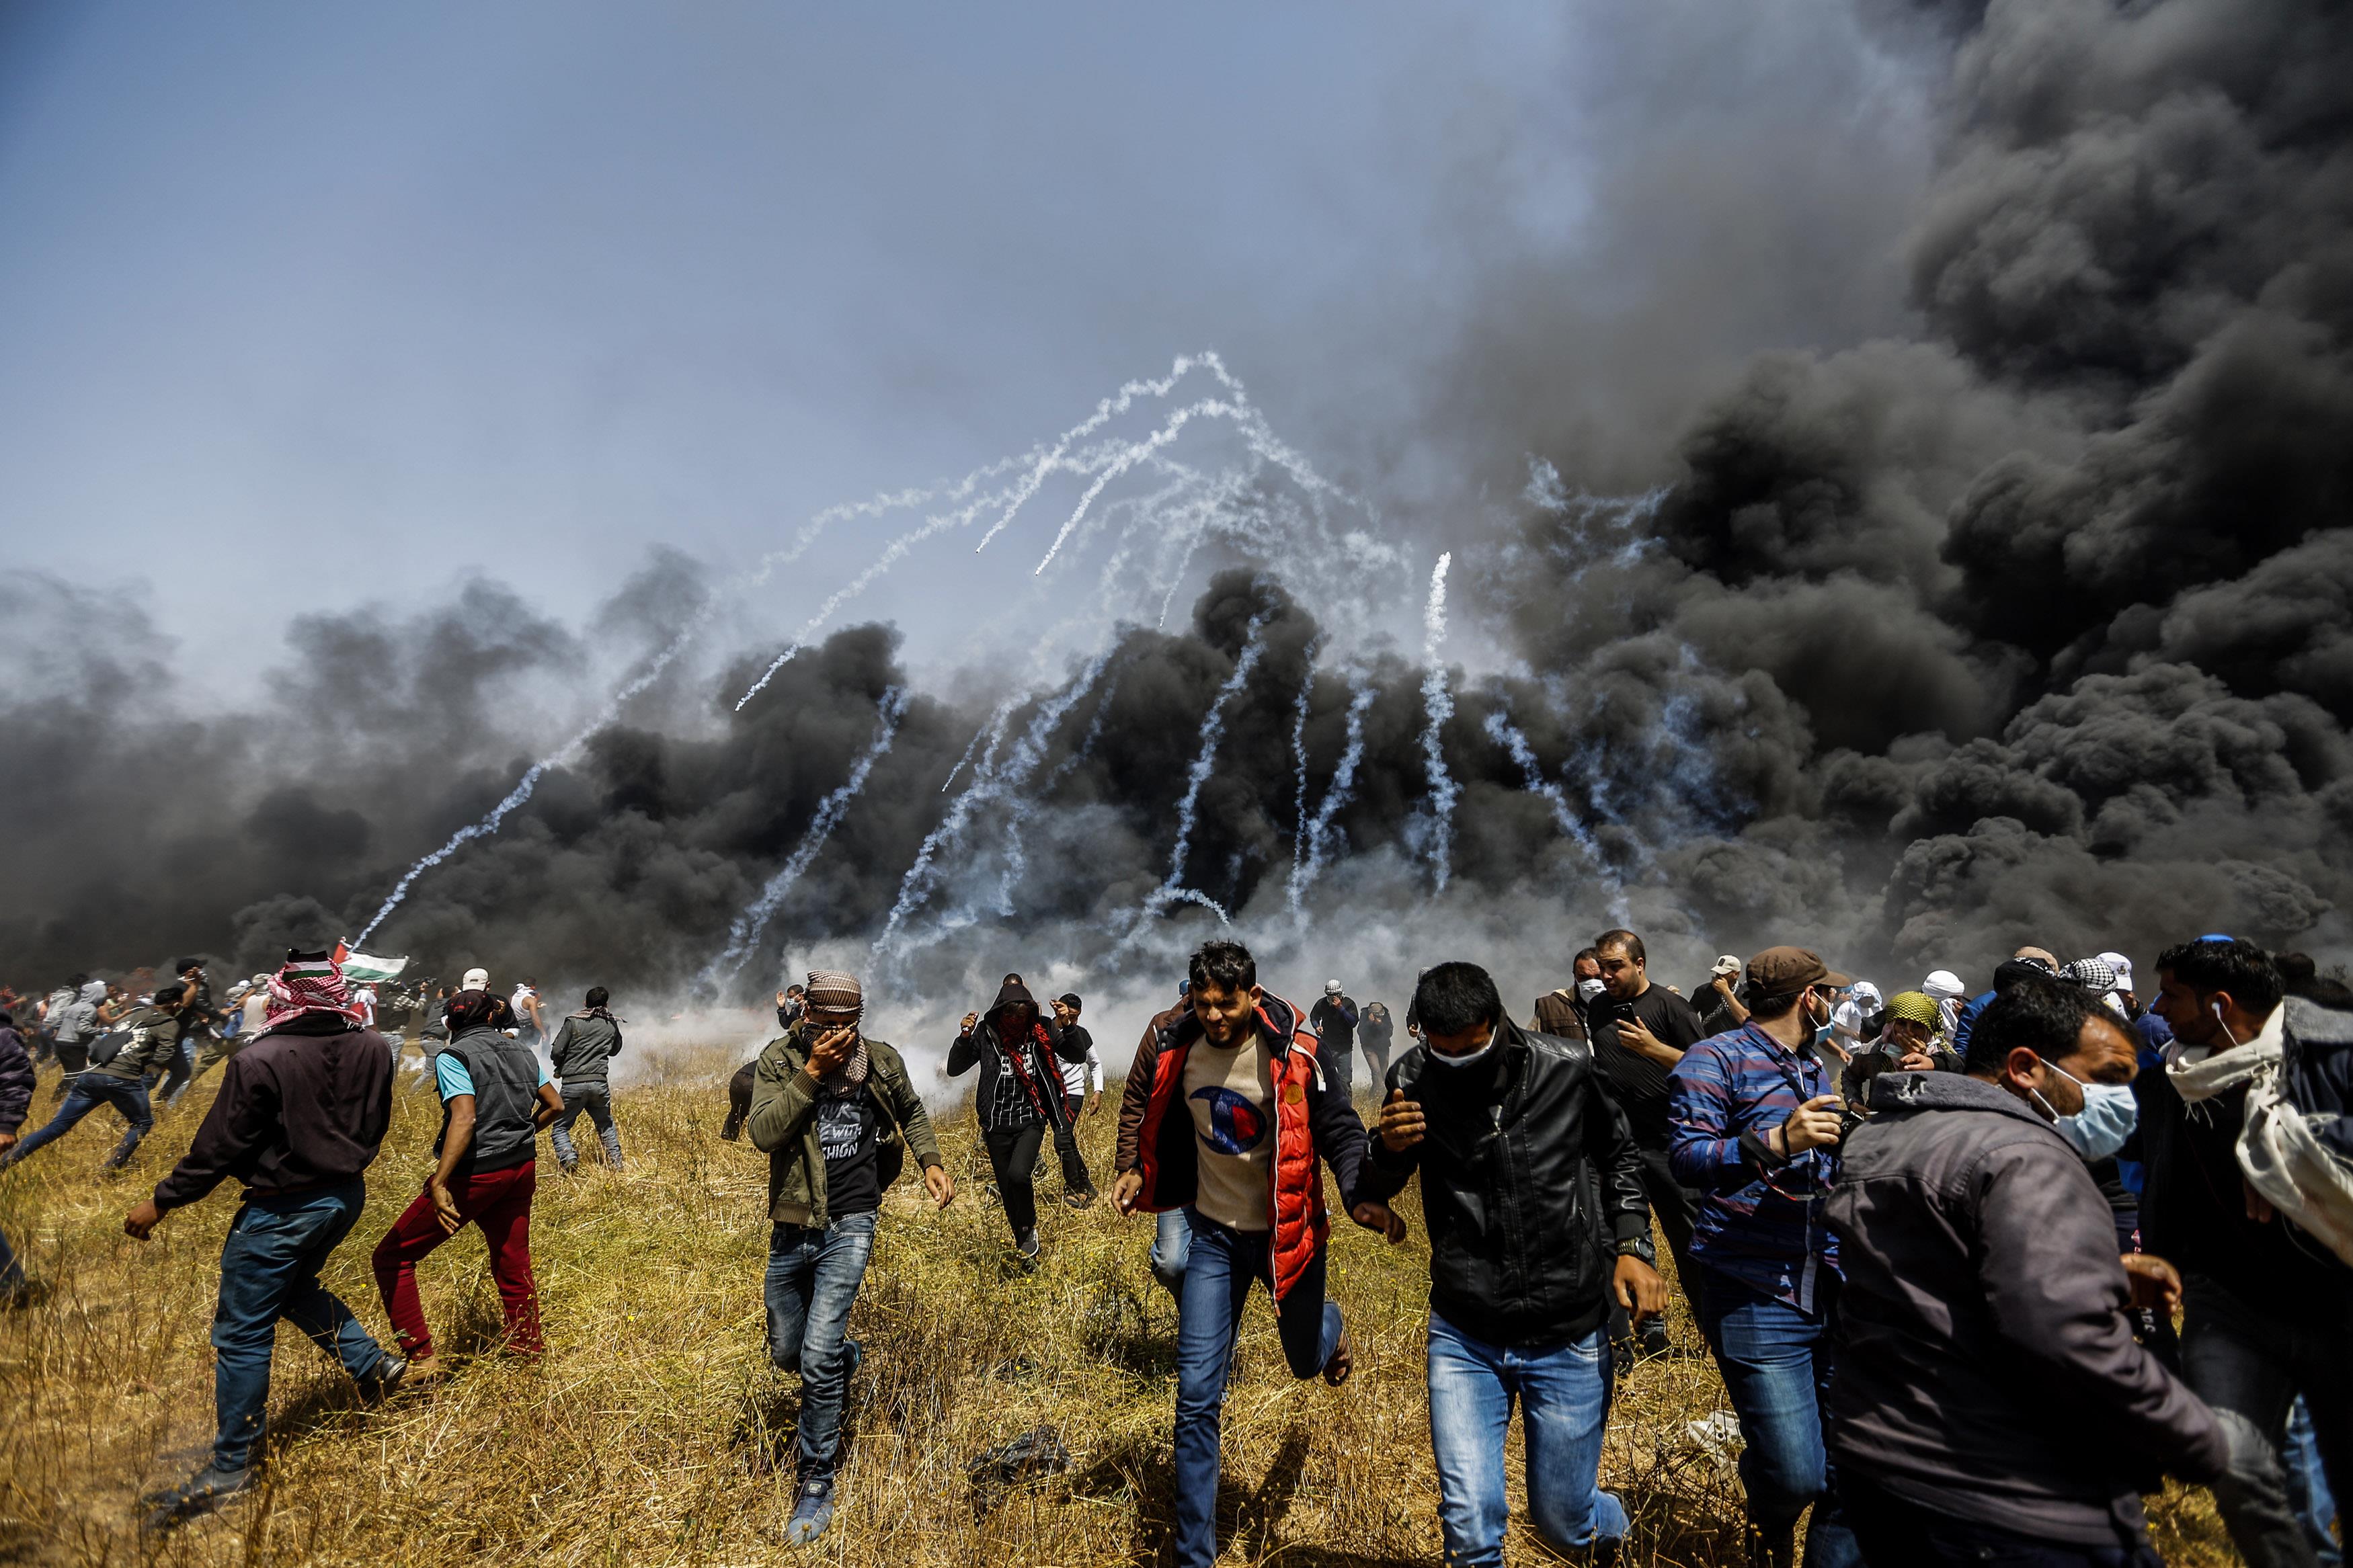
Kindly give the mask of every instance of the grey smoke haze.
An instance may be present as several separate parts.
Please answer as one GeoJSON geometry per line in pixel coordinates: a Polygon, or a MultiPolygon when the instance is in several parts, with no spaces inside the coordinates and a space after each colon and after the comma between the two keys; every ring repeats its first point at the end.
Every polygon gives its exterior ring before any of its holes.
{"type": "MultiPolygon", "coordinates": [[[[1008,968],[1143,1001],[1215,917],[1184,903],[1113,969],[1113,946],[1169,867],[1176,806],[1206,714],[1257,620],[1264,653],[1232,701],[1187,856],[1187,886],[1225,907],[1300,992],[1335,972],[1394,997],[1422,962],[1486,958],[1514,996],[1548,984],[1620,898],[1679,984],[1710,954],[1794,939],[1901,984],[1936,966],[1978,974],[2018,942],[2139,953],[2208,929],[2342,955],[2353,828],[2353,20],[2338,6],[2279,0],[1805,10],[1699,53],[1734,91],[1690,92],[1672,27],[1597,26],[1588,114],[1622,113],[1621,157],[1599,159],[1574,243],[1526,220],[1525,173],[1566,127],[1469,111],[1448,201],[1481,259],[1422,366],[1422,398],[1354,433],[1327,407],[1281,433],[1368,499],[1324,519],[1279,471],[1219,491],[1219,530],[1160,577],[1176,608],[1072,574],[1030,597],[940,595],[893,617],[972,625],[968,668],[926,681],[885,625],[833,629],[738,715],[731,704],[782,644],[732,623],[546,781],[500,832],[422,879],[379,942],[441,973],[486,956],[501,971],[668,988],[700,970],[871,740],[883,691],[916,687],[895,742],[771,921],[737,1001],[823,954],[931,998],[1008,968]],[[976,808],[951,867],[888,965],[868,954],[917,850],[974,774],[940,787],[1001,700],[1013,736],[1098,647],[1111,654],[1018,795],[976,808]],[[1449,618],[1475,661],[1451,672],[1452,882],[1432,898],[1418,606],[1440,546],[1454,552],[1449,618]],[[1301,801],[1292,741],[1303,688],[1309,815],[1330,790],[1360,684],[1364,751],[1303,927],[1284,908],[1301,801]],[[1489,720],[1502,714],[1599,848],[1580,848],[1489,720]],[[1035,645],[1047,656],[1035,684],[995,651],[1035,645]],[[1053,632],[1097,598],[1116,627],[1053,632]],[[1813,47],[1865,26],[1875,50],[1813,47]]],[[[254,966],[290,937],[355,930],[406,865],[500,799],[574,712],[657,647],[729,568],[662,552],[581,620],[485,580],[431,609],[288,614],[286,657],[251,712],[208,717],[173,685],[171,647],[138,610],[47,578],[0,585],[12,767],[0,803],[17,834],[0,963],[11,979],[207,950],[254,966]]],[[[1166,473],[1136,476],[1083,569],[1169,521],[1145,500],[1166,473]]],[[[1050,538],[1071,495],[1029,520],[1050,538]]],[[[1231,443],[1178,461],[1236,464],[1231,443]]]]}

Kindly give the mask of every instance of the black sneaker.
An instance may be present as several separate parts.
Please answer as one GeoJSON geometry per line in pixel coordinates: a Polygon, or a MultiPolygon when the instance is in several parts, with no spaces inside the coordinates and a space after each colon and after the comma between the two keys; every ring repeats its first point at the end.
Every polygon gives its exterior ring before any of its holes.
{"type": "Polygon", "coordinates": [[[145,1495],[141,1500],[150,1508],[142,1526],[150,1532],[159,1532],[215,1510],[224,1502],[249,1489],[253,1484],[250,1468],[225,1472],[208,1465],[182,1486],[145,1495]]]}
{"type": "Polygon", "coordinates": [[[1017,1234],[1015,1247],[1016,1255],[1027,1265],[1035,1267],[1039,1255],[1041,1246],[1035,1228],[1017,1234]]]}
{"type": "Polygon", "coordinates": [[[383,1354],[375,1367],[368,1375],[356,1381],[362,1401],[366,1404],[379,1404],[392,1396],[407,1371],[409,1363],[405,1357],[387,1352],[383,1354]]]}

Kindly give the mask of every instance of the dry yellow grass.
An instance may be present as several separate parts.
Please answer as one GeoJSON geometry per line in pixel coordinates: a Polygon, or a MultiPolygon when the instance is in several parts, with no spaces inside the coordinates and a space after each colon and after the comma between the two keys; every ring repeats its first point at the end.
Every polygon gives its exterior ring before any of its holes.
{"type": "MultiPolygon", "coordinates": [[[[183,1479],[208,1446],[213,1424],[207,1325],[232,1193],[172,1216],[145,1247],[121,1235],[120,1216],[185,1148],[210,1085],[162,1123],[124,1178],[93,1174],[117,1129],[109,1111],[0,1181],[0,1219],[42,1289],[30,1308],[0,1315],[0,1562],[52,1564],[749,1564],[783,1559],[797,1381],[769,1371],[763,1352],[764,1157],[717,1139],[728,1060],[684,1053],[618,1097],[629,1171],[563,1179],[544,1159],[533,1236],[550,1354],[536,1365],[494,1355],[499,1312],[478,1234],[468,1230],[423,1267],[424,1304],[458,1375],[374,1411],[358,1409],[342,1375],[290,1329],[280,1335],[268,1484],[255,1498],[158,1542],[142,1542],[132,1520],[137,1492],[183,1479]]],[[[1041,1164],[1045,1265],[1033,1276],[1012,1267],[968,1110],[939,1119],[958,1201],[934,1215],[906,1181],[893,1192],[854,1323],[868,1352],[853,1390],[839,1525],[801,1560],[823,1563],[1115,1564],[1161,1561],[1168,1521],[1174,1310],[1145,1271],[1149,1223],[1061,1208],[1050,1154],[1041,1164]],[[977,1497],[965,1468],[972,1457],[1041,1425],[1052,1427],[1073,1457],[1068,1471],[977,1497]]],[[[1305,1568],[1437,1563],[1440,1542],[1420,1374],[1427,1266],[1409,1195],[1417,1238],[1397,1250],[1345,1224],[1336,1229],[1332,1288],[1353,1326],[1359,1370],[1338,1392],[1287,1376],[1264,1301],[1252,1303],[1227,1406],[1223,1511],[1229,1561],[1305,1568]]],[[[1703,1565],[1737,1561],[1738,1486],[1689,1438],[1688,1424],[1725,1407],[1704,1359],[1641,1365],[1619,1393],[1603,1470],[1635,1518],[1630,1562],[1703,1565]]],[[[422,1180],[438,1110],[424,1088],[404,1089],[363,1222],[335,1257],[327,1281],[383,1337],[366,1254],[422,1180]]],[[[2160,1543],[2175,1563],[2230,1563],[2204,1494],[2184,1494],[2160,1508],[2160,1543]]],[[[1082,1130],[1092,1163],[1108,1164],[1110,1103],[1082,1130]]],[[[1547,1560],[1532,1536],[1515,1532],[1514,1561],[1547,1560]]]]}

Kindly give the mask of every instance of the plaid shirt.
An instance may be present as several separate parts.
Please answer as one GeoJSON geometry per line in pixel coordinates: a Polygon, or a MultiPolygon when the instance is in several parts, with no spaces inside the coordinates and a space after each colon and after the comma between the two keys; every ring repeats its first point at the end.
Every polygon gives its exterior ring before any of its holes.
{"type": "Polygon", "coordinates": [[[1810,1313],[1814,1312],[1818,1268],[1825,1264],[1836,1271],[1835,1242],[1824,1219],[1827,1193],[1839,1167],[1835,1151],[1816,1147],[1785,1163],[1772,1155],[1763,1138],[1810,1098],[1835,1091],[1835,1077],[1810,1053],[1792,1054],[1753,1022],[1692,1046],[1671,1073],[1670,1163],[1676,1180],[1704,1194],[1690,1247],[1690,1256],[1755,1289],[1810,1313]]]}

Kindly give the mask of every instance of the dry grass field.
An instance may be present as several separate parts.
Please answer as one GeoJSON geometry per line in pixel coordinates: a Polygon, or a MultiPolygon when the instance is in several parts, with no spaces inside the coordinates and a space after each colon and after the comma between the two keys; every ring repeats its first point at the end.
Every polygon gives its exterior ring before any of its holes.
{"type": "MultiPolygon", "coordinates": [[[[684,1052],[618,1097],[629,1169],[563,1179],[545,1157],[533,1234],[550,1354],[531,1364],[495,1354],[499,1313],[478,1233],[466,1231],[424,1266],[425,1304],[456,1375],[375,1411],[357,1407],[342,1375],[290,1329],[280,1332],[267,1485],[218,1517],[151,1542],[134,1528],[136,1494],[183,1479],[210,1443],[209,1324],[219,1244],[236,1205],[229,1192],[170,1217],[145,1247],[121,1234],[120,1216],[185,1146],[211,1084],[160,1124],[125,1177],[94,1173],[119,1129],[109,1110],[0,1181],[0,1220],[39,1286],[32,1304],[0,1316],[0,1563],[53,1564],[1141,1564],[1163,1561],[1167,1530],[1175,1310],[1146,1272],[1149,1223],[1061,1207],[1050,1154],[1040,1168],[1045,1258],[1035,1275],[1013,1267],[967,1110],[944,1114],[939,1129],[960,1197],[934,1214],[907,1181],[893,1191],[854,1326],[868,1352],[852,1391],[839,1521],[816,1548],[788,1553],[779,1536],[791,1505],[790,1437],[797,1382],[771,1372],[762,1352],[763,1156],[718,1139],[729,1059],[684,1052]],[[975,1478],[975,1459],[1042,1426],[1069,1451],[1059,1473],[975,1478]]],[[[1223,1513],[1229,1561],[1300,1568],[1437,1564],[1440,1551],[1420,1373],[1427,1258],[1410,1192],[1399,1205],[1418,1234],[1399,1249],[1344,1223],[1335,1232],[1332,1288],[1354,1328],[1358,1371],[1343,1390],[1289,1379],[1262,1300],[1252,1305],[1227,1405],[1223,1513]]],[[[1737,1481],[1691,1429],[1726,1406],[1704,1358],[1642,1364],[1619,1392],[1603,1471],[1633,1514],[1630,1563],[1727,1564],[1739,1560],[1737,1481]]],[[[366,1266],[368,1249],[422,1181],[438,1110],[406,1073],[393,1131],[373,1174],[367,1215],[335,1258],[328,1280],[380,1337],[387,1334],[366,1266]]],[[[2204,1494],[2185,1492],[2159,1504],[2159,1542],[2172,1563],[2233,1562],[2204,1494]]],[[[1082,1131],[1097,1170],[1109,1163],[1110,1102],[1082,1131]]],[[[1517,1534],[1514,1562],[1552,1561],[1532,1536],[1517,1534]]]]}

